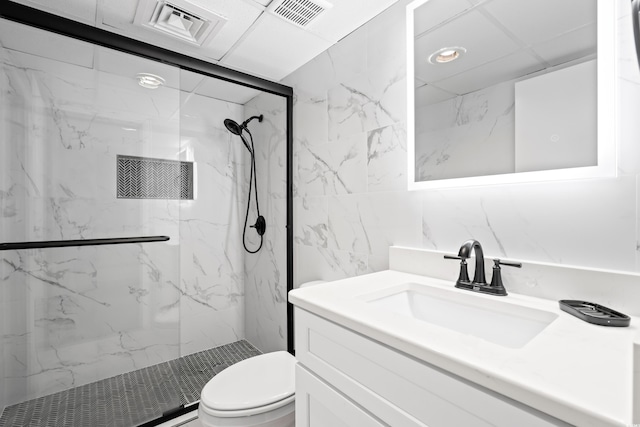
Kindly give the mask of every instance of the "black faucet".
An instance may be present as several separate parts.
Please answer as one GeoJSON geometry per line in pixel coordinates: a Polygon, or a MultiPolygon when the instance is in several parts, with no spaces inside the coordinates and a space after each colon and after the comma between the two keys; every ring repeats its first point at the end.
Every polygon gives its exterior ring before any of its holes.
{"type": "Polygon", "coordinates": [[[459,250],[458,255],[459,258],[465,260],[471,257],[471,252],[475,250],[475,269],[474,278],[471,283],[475,285],[487,285],[485,276],[484,263],[484,256],[481,244],[477,241],[472,239],[467,241],[463,244],[459,250]]]}
{"type": "Polygon", "coordinates": [[[455,287],[494,295],[506,296],[507,292],[502,282],[500,267],[502,265],[511,266],[520,268],[523,264],[519,263],[506,262],[499,259],[494,259],[493,276],[490,284],[486,283],[484,263],[484,256],[481,244],[478,241],[471,239],[462,244],[457,256],[444,255],[445,259],[457,259],[461,260],[460,267],[460,273],[456,283],[455,287]],[[472,250],[475,254],[475,269],[473,281],[470,281],[467,270],[467,264],[466,260],[471,257],[472,250]]]}

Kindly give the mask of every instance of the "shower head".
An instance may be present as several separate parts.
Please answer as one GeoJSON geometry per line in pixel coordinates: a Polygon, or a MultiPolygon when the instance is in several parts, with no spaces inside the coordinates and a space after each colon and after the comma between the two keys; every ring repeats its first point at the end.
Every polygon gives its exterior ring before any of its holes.
{"type": "Polygon", "coordinates": [[[238,124],[238,123],[231,119],[225,119],[224,122],[225,127],[232,133],[240,136],[243,130],[247,130],[247,126],[252,120],[257,119],[261,123],[263,119],[263,115],[258,116],[253,116],[246,120],[242,124],[238,124]]]}
{"type": "Polygon", "coordinates": [[[245,129],[247,129],[246,127],[248,123],[255,119],[258,119],[259,122],[262,122],[263,118],[263,116],[262,114],[258,116],[253,116],[248,119],[242,123],[242,127],[245,129]]]}
{"type": "Polygon", "coordinates": [[[234,120],[230,119],[225,119],[224,122],[225,127],[233,134],[240,136],[242,132],[242,126],[235,122],[234,120]]]}
{"type": "Polygon", "coordinates": [[[242,134],[243,128],[245,128],[245,124],[239,125],[231,119],[225,119],[224,122],[225,127],[229,130],[232,134],[240,136],[241,139],[244,145],[253,156],[253,151],[249,145],[247,141],[242,134]]]}
{"type": "Polygon", "coordinates": [[[243,130],[246,130],[248,133],[247,124],[254,119],[258,119],[260,123],[263,119],[263,115],[258,116],[253,116],[248,119],[239,125],[238,123],[231,119],[225,119],[224,122],[225,127],[229,130],[232,134],[240,136],[245,146],[253,156],[253,151],[250,147],[247,141],[242,134],[243,130]]]}

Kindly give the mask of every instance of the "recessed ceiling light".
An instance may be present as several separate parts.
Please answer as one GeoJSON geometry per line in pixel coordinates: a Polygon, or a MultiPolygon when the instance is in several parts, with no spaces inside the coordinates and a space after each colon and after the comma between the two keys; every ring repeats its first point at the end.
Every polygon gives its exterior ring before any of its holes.
{"type": "Polygon", "coordinates": [[[447,63],[453,61],[457,59],[466,53],[466,49],[462,47],[445,47],[438,50],[429,56],[428,61],[433,64],[440,63],[447,63]]]}
{"type": "Polygon", "coordinates": [[[147,73],[138,73],[136,76],[139,85],[145,88],[152,89],[156,89],[161,86],[165,84],[165,79],[159,76],[153,74],[147,73]]]}

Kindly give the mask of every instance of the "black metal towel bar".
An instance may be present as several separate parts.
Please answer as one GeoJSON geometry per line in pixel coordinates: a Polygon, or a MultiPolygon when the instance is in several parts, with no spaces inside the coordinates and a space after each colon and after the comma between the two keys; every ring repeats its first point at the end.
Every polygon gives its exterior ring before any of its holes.
{"type": "Polygon", "coordinates": [[[22,242],[0,243],[0,251],[6,250],[32,249],[65,247],[76,246],[88,246],[139,243],[158,242],[171,240],[168,236],[145,236],[141,237],[130,237],[114,238],[92,239],[70,240],[48,241],[22,242]]]}

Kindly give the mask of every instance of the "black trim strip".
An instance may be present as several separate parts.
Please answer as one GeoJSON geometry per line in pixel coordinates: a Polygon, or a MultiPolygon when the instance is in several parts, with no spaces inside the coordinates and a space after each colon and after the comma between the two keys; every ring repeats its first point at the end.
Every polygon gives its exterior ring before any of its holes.
{"type": "Polygon", "coordinates": [[[138,425],[137,427],[154,427],[172,420],[186,414],[194,411],[197,418],[197,412],[199,405],[199,401],[187,406],[181,405],[182,407],[174,411],[169,413],[165,413],[160,417],[138,425]]]}
{"type": "Polygon", "coordinates": [[[286,226],[287,249],[287,344],[288,352],[295,356],[294,341],[294,310],[293,306],[288,300],[288,294],[293,288],[294,266],[293,242],[294,237],[293,222],[293,146],[293,96],[287,97],[287,139],[290,143],[287,144],[287,152],[286,175],[287,182],[286,187],[287,200],[286,213],[287,228],[286,226]]]}
{"type": "Polygon", "coordinates": [[[32,249],[51,248],[55,248],[77,246],[90,246],[141,243],[158,242],[171,240],[168,236],[144,236],[142,237],[106,238],[100,239],[63,240],[53,241],[38,241],[24,242],[0,243],[0,251],[9,250],[32,249]]]}
{"type": "Polygon", "coordinates": [[[636,50],[637,60],[640,67],[640,17],[639,19],[640,11],[640,0],[631,0],[633,29],[635,45],[636,50]]]}

